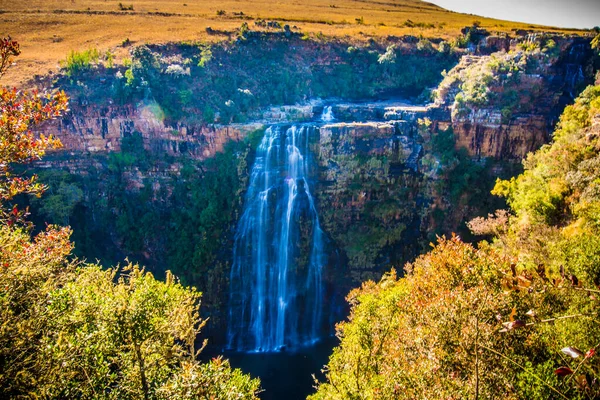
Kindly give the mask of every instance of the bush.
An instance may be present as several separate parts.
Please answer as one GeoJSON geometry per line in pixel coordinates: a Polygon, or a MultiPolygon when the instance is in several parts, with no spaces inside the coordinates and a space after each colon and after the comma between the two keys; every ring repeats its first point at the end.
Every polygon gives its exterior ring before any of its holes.
{"type": "Polygon", "coordinates": [[[95,48],[91,48],[80,52],[72,50],[69,53],[66,60],[63,63],[63,68],[65,68],[67,76],[74,76],[82,73],[91,69],[92,65],[98,62],[100,56],[100,52],[95,48]]]}
{"type": "Polygon", "coordinates": [[[427,39],[421,39],[417,44],[417,46],[416,46],[418,50],[424,52],[431,53],[435,52],[432,43],[427,39]]]}
{"type": "Polygon", "coordinates": [[[204,365],[194,360],[198,352],[195,347],[196,335],[205,323],[199,316],[199,292],[182,286],[169,272],[164,283],[137,266],[129,264],[122,269],[103,270],[100,266],[67,260],[72,247],[68,229],[49,228],[31,241],[26,231],[0,226],[0,244],[4,250],[0,255],[3,268],[0,274],[0,283],[4,289],[1,300],[0,353],[0,393],[7,397],[32,396],[47,398],[91,398],[101,392],[108,398],[169,398],[192,399],[211,394],[243,399],[254,399],[259,382],[231,369],[228,364],[218,359],[204,365]],[[187,382],[185,390],[177,383],[187,382]]]}
{"type": "Polygon", "coordinates": [[[119,10],[124,11],[133,11],[134,9],[133,4],[132,4],[128,6],[123,4],[124,3],[120,3],[118,4],[119,10]]]}

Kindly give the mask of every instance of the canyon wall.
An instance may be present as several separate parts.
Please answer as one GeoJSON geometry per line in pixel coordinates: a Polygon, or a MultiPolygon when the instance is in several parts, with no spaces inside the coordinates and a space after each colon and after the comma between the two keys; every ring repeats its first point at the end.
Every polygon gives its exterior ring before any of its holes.
{"type": "Polygon", "coordinates": [[[64,118],[44,125],[39,133],[52,134],[62,141],[64,147],[61,151],[65,151],[75,154],[101,154],[121,151],[121,140],[136,133],[141,134],[145,148],[156,154],[165,154],[176,157],[188,157],[195,160],[200,160],[212,157],[218,152],[222,152],[225,144],[233,140],[240,141],[250,132],[262,127],[262,123],[244,124],[233,124],[222,126],[181,123],[165,124],[163,112],[156,102],[143,102],[136,104],[129,104],[121,106],[114,105],[102,107],[91,105],[76,107],[64,118]]]}
{"type": "MultiPolygon", "coordinates": [[[[46,124],[40,132],[55,134],[65,146],[38,164],[40,169],[60,175],[51,182],[53,201],[68,204],[67,220],[50,220],[73,225],[80,256],[118,262],[127,255],[159,274],[170,268],[186,282],[205,292],[205,304],[211,317],[210,331],[222,336],[226,318],[224,309],[234,236],[258,141],[268,126],[309,123],[318,126],[310,140],[311,154],[315,157],[314,192],[319,217],[331,251],[325,283],[329,295],[343,299],[349,289],[368,279],[377,279],[392,266],[400,268],[424,250],[436,235],[459,231],[468,240],[465,218],[484,214],[504,205],[488,193],[497,177],[509,178],[526,154],[547,143],[558,114],[588,78],[591,60],[586,47],[576,38],[557,38],[557,50],[544,50],[550,39],[544,38],[535,50],[518,49],[519,43],[503,38],[490,42],[475,55],[464,55],[433,92],[436,98],[427,105],[416,106],[407,101],[310,100],[294,105],[250,107],[235,117],[201,110],[202,93],[193,94],[192,107],[177,111],[183,115],[178,119],[155,87],[141,98],[118,102],[106,97],[95,102],[93,95],[109,88],[91,77],[79,87],[90,87],[89,91],[72,91],[72,111],[63,119],[46,124]],[[77,203],[66,195],[77,188],[84,193],[77,203]],[[511,53],[484,51],[492,46],[515,50],[511,53]],[[335,120],[321,121],[327,106],[335,120]]],[[[357,56],[337,43],[337,57],[320,58],[318,68],[342,74],[345,58],[357,56]]],[[[40,221],[66,214],[54,206],[44,208],[40,221]]],[[[167,79],[172,79],[173,87],[183,86],[182,77],[160,77],[165,92],[172,91],[167,79]]],[[[248,96],[259,97],[256,87],[247,91],[235,88],[238,103],[248,96]]],[[[209,80],[208,72],[201,70],[190,86],[203,79],[209,80]]],[[[169,59],[180,57],[169,47],[169,59]]],[[[369,55],[376,64],[377,56],[369,55]]]]}

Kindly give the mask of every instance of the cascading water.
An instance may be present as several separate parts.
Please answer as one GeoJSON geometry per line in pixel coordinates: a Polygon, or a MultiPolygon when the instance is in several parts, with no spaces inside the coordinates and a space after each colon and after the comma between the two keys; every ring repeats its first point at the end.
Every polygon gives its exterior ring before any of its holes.
{"type": "Polygon", "coordinates": [[[270,352],[297,348],[318,341],[322,329],[322,314],[323,300],[322,271],[326,263],[325,236],[320,226],[314,201],[309,188],[310,159],[309,138],[317,129],[309,126],[294,126],[287,128],[273,126],[268,128],[258,148],[245,201],[245,210],[239,222],[235,239],[233,264],[230,279],[230,300],[228,334],[228,348],[238,351],[270,352]]]}
{"type": "Polygon", "coordinates": [[[588,53],[588,46],[584,43],[577,43],[572,45],[566,58],[565,73],[565,80],[568,92],[572,100],[576,98],[576,87],[586,81],[585,75],[583,71],[583,65],[588,53]]]}
{"type": "Polygon", "coordinates": [[[324,122],[330,122],[335,120],[333,113],[332,108],[331,106],[327,106],[325,107],[324,108],[323,113],[321,117],[321,121],[324,122]]]}

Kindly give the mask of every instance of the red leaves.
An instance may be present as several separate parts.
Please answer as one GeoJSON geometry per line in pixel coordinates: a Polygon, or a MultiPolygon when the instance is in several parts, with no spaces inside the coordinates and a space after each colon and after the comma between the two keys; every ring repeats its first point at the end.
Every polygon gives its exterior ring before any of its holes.
{"type": "Polygon", "coordinates": [[[0,76],[2,76],[8,67],[8,66],[12,64],[13,58],[14,56],[18,56],[21,52],[18,42],[12,40],[9,35],[9,37],[0,40],[0,76]]]}
{"type": "Polygon", "coordinates": [[[562,377],[567,376],[573,374],[573,371],[568,367],[558,367],[554,372],[557,376],[562,377]]]}
{"type": "MultiPolygon", "coordinates": [[[[21,193],[41,194],[46,187],[35,182],[35,176],[30,178],[22,178],[11,176],[9,166],[14,163],[25,163],[40,159],[48,149],[61,147],[61,142],[51,136],[35,135],[29,130],[31,126],[60,116],[68,110],[68,99],[65,93],[61,91],[39,93],[38,91],[26,92],[15,89],[0,88],[0,201],[6,201],[21,193]]],[[[0,39],[0,76],[10,64],[11,57],[20,54],[18,43],[8,38],[0,39]]],[[[14,212],[9,217],[5,212],[0,213],[0,218],[15,221],[18,214],[14,212]]]]}
{"type": "Polygon", "coordinates": [[[592,358],[595,354],[595,348],[593,348],[587,351],[585,355],[585,359],[587,359],[592,358]]]}

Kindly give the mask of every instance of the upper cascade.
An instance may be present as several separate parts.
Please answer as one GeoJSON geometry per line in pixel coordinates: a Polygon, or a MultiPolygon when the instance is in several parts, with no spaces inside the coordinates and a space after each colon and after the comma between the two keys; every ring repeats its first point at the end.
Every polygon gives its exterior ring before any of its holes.
{"type": "Polygon", "coordinates": [[[288,128],[273,126],[268,128],[258,148],[245,203],[244,212],[239,222],[235,239],[234,256],[230,279],[230,301],[228,335],[228,348],[235,351],[268,352],[295,349],[316,342],[320,337],[323,330],[323,296],[322,273],[327,261],[325,250],[325,236],[320,226],[314,200],[310,192],[309,181],[310,166],[309,137],[318,132],[314,126],[293,126],[288,128]]]}
{"type": "Polygon", "coordinates": [[[325,106],[323,112],[321,116],[321,121],[327,123],[327,122],[331,122],[335,120],[335,118],[332,110],[332,106],[325,106]]]}

